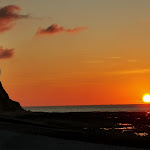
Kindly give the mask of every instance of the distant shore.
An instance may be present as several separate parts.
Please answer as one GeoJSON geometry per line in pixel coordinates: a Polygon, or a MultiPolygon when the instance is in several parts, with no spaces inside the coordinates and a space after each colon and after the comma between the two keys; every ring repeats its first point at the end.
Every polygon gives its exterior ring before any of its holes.
{"type": "Polygon", "coordinates": [[[26,110],[29,110],[35,112],[57,112],[61,113],[68,112],[99,112],[97,111],[104,112],[143,112],[150,111],[150,104],[127,104],[123,105],[124,104],[120,105],[85,105],[69,106],[42,106],[26,107],[22,107],[26,110]]]}

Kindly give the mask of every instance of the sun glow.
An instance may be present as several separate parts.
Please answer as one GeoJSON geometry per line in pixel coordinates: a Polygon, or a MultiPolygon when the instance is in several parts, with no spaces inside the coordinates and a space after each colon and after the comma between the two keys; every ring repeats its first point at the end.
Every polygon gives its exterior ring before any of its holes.
{"type": "Polygon", "coordinates": [[[143,101],[146,103],[150,103],[150,95],[147,94],[143,96],[143,101]]]}

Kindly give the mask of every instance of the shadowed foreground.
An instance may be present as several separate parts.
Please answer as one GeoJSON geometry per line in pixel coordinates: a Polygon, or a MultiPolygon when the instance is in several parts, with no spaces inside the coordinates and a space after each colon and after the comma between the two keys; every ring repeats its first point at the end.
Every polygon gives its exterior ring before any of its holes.
{"type": "MultiPolygon", "coordinates": [[[[114,112],[110,112],[78,113],[43,113],[24,112],[22,113],[8,114],[12,116],[4,115],[0,117],[0,129],[2,129],[24,134],[29,134],[41,136],[46,136],[50,138],[59,138],[68,140],[84,142],[86,147],[86,143],[93,143],[95,145],[104,144],[128,147],[150,149],[150,129],[149,131],[150,125],[150,114],[146,112],[118,112],[120,113],[114,112]]],[[[23,141],[26,143],[26,140],[23,141]]]]}
{"type": "Polygon", "coordinates": [[[129,150],[145,150],[143,149],[130,148],[124,147],[114,146],[99,144],[88,143],[84,142],[69,140],[65,140],[56,138],[52,138],[44,136],[34,135],[19,133],[14,132],[5,130],[0,130],[0,149],[3,150],[50,150],[90,150],[129,150]]]}

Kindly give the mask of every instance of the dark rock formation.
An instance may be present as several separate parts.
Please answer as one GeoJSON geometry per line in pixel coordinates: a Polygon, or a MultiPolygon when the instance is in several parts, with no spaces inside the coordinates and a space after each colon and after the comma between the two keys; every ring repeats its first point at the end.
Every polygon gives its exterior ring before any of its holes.
{"type": "Polygon", "coordinates": [[[13,101],[10,99],[9,98],[8,94],[7,94],[2,85],[0,81],[0,112],[7,112],[18,111],[22,111],[23,109],[18,102],[14,101],[13,101]]]}

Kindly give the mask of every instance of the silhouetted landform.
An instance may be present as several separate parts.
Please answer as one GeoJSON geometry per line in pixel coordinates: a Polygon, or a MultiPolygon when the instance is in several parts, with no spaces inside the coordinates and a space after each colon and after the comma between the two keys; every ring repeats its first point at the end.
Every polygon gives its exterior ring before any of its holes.
{"type": "Polygon", "coordinates": [[[23,109],[18,102],[14,101],[9,98],[9,96],[4,89],[1,82],[0,83],[0,113],[5,112],[20,111],[24,110],[23,109]]]}
{"type": "Polygon", "coordinates": [[[150,112],[88,112],[58,113],[54,113],[32,112],[24,112],[26,113],[22,113],[9,117],[0,117],[0,128],[3,128],[19,132],[34,134],[45,135],[45,136],[61,138],[65,139],[83,141],[95,143],[100,144],[105,144],[125,146],[131,147],[142,148],[150,149],[150,112]]]}

